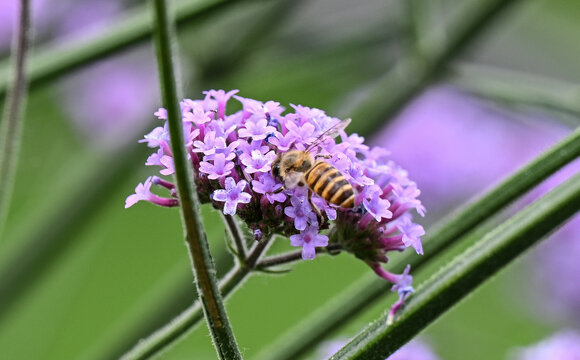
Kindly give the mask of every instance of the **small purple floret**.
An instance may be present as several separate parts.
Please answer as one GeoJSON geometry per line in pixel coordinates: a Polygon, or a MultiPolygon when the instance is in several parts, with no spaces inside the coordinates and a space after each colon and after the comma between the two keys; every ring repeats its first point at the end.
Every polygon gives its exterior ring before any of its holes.
{"type": "Polygon", "coordinates": [[[240,180],[237,184],[233,178],[229,177],[225,179],[225,190],[215,190],[213,194],[213,200],[221,202],[225,202],[224,207],[224,214],[235,215],[238,204],[241,203],[245,204],[249,203],[251,199],[251,195],[248,193],[242,191],[247,187],[247,182],[244,180],[240,180]]]}
{"type": "Polygon", "coordinates": [[[323,247],[328,245],[328,240],[329,240],[327,236],[318,234],[318,230],[316,226],[310,226],[304,230],[300,232],[300,234],[290,236],[291,245],[296,247],[301,246],[302,248],[302,258],[305,260],[310,260],[314,259],[315,255],[315,247],[323,247]]]}

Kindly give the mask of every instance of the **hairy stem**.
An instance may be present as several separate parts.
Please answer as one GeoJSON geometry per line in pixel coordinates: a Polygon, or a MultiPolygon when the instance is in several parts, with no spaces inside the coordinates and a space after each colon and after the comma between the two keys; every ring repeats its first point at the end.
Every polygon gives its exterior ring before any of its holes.
{"type": "MultiPolygon", "coordinates": [[[[407,253],[393,262],[389,267],[389,271],[400,274],[409,263],[413,271],[417,271],[480,225],[486,220],[565,165],[580,156],[580,128],[566,138],[516,172],[477,200],[466,205],[452,214],[433,229],[429,229],[423,242],[425,255],[419,256],[413,253],[407,253]]],[[[299,325],[300,331],[291,330],[263,352],[266,356],[282,360],[288,360],[300,357],[310,348],[324,339],[331,332],[347,322],[369,306],[390,293],[385,287],[383,280],[369,273],[364,275],[357,283],[356,290],[348,289],[335,297],[335,301],[323,307],[310,317],[316,319],[317,326],[309,328],[299,325]]]]}
{"type": "Polygon", "coordinates": [[[238,259],[245,261],[246,257],[246,247],[242,231],[236,219],[231,215],[223,215],[224,220],[228,232],[230,237],[233,241],[237,255],[238,259]]]}
{"type": "Polygon", "coordinates": [[[362,132],[370,132],[368,126],[393,117],[410,100],[422,92],[441,72],[447,65],[466,49],[468,45],[473,44],[473,39],[480,35],[495,18],[520,0],[484,0],[486,1],[470,2],[465,9],[459,9],[453,18],[448,33],[448,37],[437,36],[441,33],[433,30],[428,34],[420,34],[419,44],[400,59],[368,92],[365,99],[349,112],[349,116],[356,121],[362,132]]]}
{"type": "Polygon", "coordinates": [[[200,205],[190,166],[186,157],[183,134],[183,128],[175,81],[171,43],[171,23],[164,0],[151,0],[152,7],[154,14],[154,34],[164,106],[167,110],[172,153],[174,158],[175,176],[185,234],[197,286],[206,319],[217,353],[221,359],[242,359],[227,315],[218,286],[215,268],[200,215],[200,205]]]}
{"type": "Polygon", "coordinates": [[[580,116],[580,84],[542,77],[534,74],[487,66],[472,64],[461,64],[452,68],[454,75],[450,79],[452,83],[478,96],[487,98],[504,103],[526,105],[568,113],[576,116],[580,116]]]}
{"type": "MultiPolygon", "coordinates": [[[[198,300],[176,318],[147,338],[141,341],[132,349],[121,357],[124,360],[137,360],[150,358],[172,344],[185,334],[196,326],[203,317],[202,309],[198,300]]],[[[251,249],[247,260],[245,264],[238,264],[220,281],[219,288],[223,297],[227,298],[236,288],[240,286],[250,273],[262,254],[263,254],[271,240],[264,240],[266,241],[256,243],[251,249]]]]}
{"type": "MultiPolygon", "coordinates": [[[[262,269],[268,268],[274,266],[286,264],[302,260],[302,250],[297,250],[277,255],[270,256],[260,261],[256,266],[257,268],[262,269]]],[[[338,244],[331,244],[327,246],[315,248],[316,254],[323,254],[325,253],[333,255],[340,253],[342,247],[338,244]]]]}
{"type": "Polygon", "coordinates": [[[13,72],[9,91],[5,107],[4,118],[0,127],[0,240],[6,218],[13,188],[13,182],[19,155],[21,133],[26,96],[27,84],[28,80],[26,76],[28,50],[31,36],[30,25],[31,18],[30,13],[30,0],[20,0],[18,20],[13,45],[13,72]]]}
{"type": "MultiPolygon", "coordinates": [[[[146,5],[134,11],[124,14],[118,23],[109,27],[104,31],[88,39],[84,37],[76,41],[60,46],[54,46],[38,49],[32,58],[28,72],[29,84],[32,89],[39,85],[46,84],[59,77],[130,48],[150,40],[152,32],[149,14],[146,5]]],[[[176,11],[176,25],[184,27],[200,19],[219,13],[226,8],[243,1],[241,0],[182,0],[175,3],[176,11]]],[[[0,97],[5,95],[8,85],[4,78],[4,74],[8,72],[9,65],[0,62],[0,97]]]]}
{"type": "Polygon", "coordinates": [[[349,359],[385,359],[454,305],[548,234],[556,229],[580,209],[580,174],[578,174],[482,237],[478,242],[462,253],[419,288],[399,318],[391,326],[389,321],[383,317],[379,318],[330,359],[334,360],[349,359]]]}

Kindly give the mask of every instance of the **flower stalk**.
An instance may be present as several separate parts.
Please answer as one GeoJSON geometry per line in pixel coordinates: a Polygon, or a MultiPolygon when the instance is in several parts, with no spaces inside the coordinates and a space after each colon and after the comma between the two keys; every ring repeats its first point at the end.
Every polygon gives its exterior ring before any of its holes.
{"type": "MultiPolygon", "coordinates": [[[[123,355],[120,359],[127,360],[141,360],[150,358],[165,349],[195,327],[203,319],[203,312],[199,301],[196,302],[165,326],[161,328],[147,338],[141,341],[132,349],[123,355]]],[[[268,238],[261,242],[256,242],[250,250],[245,264],[238,263],[226,274],[219,284],[220,293],[226,299],[234,290],[240,286],[251,272],[271,241],[272,239],[268,238]]]]}
{"type": "Polygon", "coordinates": [[[151,0],[154,17],[154,38],[157,55],[163,100],[167,114],[175,175],[176,186],[187,243],[192,263],[197,287],[203,307],[205,316],[218,354],[221,359],[241,359],[241,355],[228,319],[217,282],[215,269],[199,212],[199,201],[195,185],[192,181],[192,171],[186,159],[183,132],[180,113],[178,105],[173,65],[173,59],[170,39],[171,25],[165,2],[161,0],[151,0]]]}
{"type": "Polygon", "coordinates": [[[334,360],[351,359],[383,359],[389,356],[446,311],[551,232],[555,230],[580,209],[580,174],[578,174],[482,237],[478,242],[462,253],[455,257],[453,261],[443,268],[420,287],[399,318],[395,320],[385,316],[379,318],[330,359],[334,360]]]}
{"type": "MultiPolygon", "coordinates": [[[[479,199],[468,204],[459,209],[430,230],[423,243],[425,255],[406,254],[394,260],[388,268],[395,273],[401,273],[409,263],[416,272],[436,257],[482,224],[486,220],[570,162],[580,156],[580,129],[577,130],[523,167],[479,199]]],[[[369,274],[365,274],[354,285],[335,297],[335,301],[314,313],[311,317],[317,326],[304,331],[305,327],[301,323],[297,328],[303,330],[297,332],[294,328],[264,351],[265,358],[271,357],[283,360],[295,359],[301,356],[335,330],[355,317],[361,312],[389,293],[384,290],[384,283],[369,274]]]]}
{"type": "Polygon", "coordinates": [[[18,21],[16,29],[13,46],[13,68],[12,81],[6,101],[3,120],[0,126],[0,239],[3,229],[13,188],[13,181],[19,155],[22,124],[28,79],[26,73],[28,63],[27,58],[31,35],[30,24],[30,0],[20,0],[18,21]]]}

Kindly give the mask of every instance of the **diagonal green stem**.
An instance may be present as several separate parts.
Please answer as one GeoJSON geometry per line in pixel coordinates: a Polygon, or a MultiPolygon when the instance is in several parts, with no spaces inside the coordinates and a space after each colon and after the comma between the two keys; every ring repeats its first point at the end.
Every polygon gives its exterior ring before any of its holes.
{"type": "Polygon", "coordinates": [[[186,239],[193,267],[197,288],[216,351],[221,359],[241,359],[241,355],[227,316],[222,297],[218,287],[215,268],[199,212],[200,203],[198,198],[191,167],[187,160],[185,151],[182,122],[175,82],[171,44],[171,24],[164,0],[151,0],[152,7],[154,14],[154,34],[164,106],[167,110],[170,136],[174,162],[175,178],[186,239]]]}
{"type": "MultiPolygon", "coordinates": [[[[477,200],[465,206],[453,214],[437,228],[429,231],[424,241],[424,256],[418,256],[413,253],[408,253],[394,261],[388,270],[400,274],[409,263],[415,272],[452,245],[458,240],[513,201],[568,163],[580,156],[580,128],[566,138],[522,168],[507,179],[477,200]]],[[[386,289],[384,280],[378,278],[373,274],[369,273],[361,277],[354,289],[348,289],[337,296],[331,304],[327,304],[309,318],[315,318],[317,326],[306,328],[302,326],[300,332],[293,329],[277,342],[263,352],[277,359],[294,359],[305,353],[311,347],[321,341],[333,331],[353,318],[368,306],[389,293],[386,289]]]]}
{"type": "Polygon", "coordinates": [[[365,100],[348,114],[355,121],[363,133],[372,130],[372,125],[393,117],[407,102],[420,93],[434,80],[441,74],[441,70],[465,50],[469,44],[473,44],[473,39],[482,33],[496,17],[520,0],[487,0],[483,1],[469,2],[466,9],[460,9],[453,18],[449,29],[447,38],[436,36],[428,37],[439,32],[434,31],[428,34],[421,34],[422,43],[401,58],[369,91],[365,100]]]}
{"type": "MultiPolygon", "coordinates": [[[[5,222],[13,188],[13,181],[19,154],[22,123],[26,97],[27,83],[28,80],[26,76],[28,50],[29,46],[31,33],[30,28],[30,4],[29,0],[21,0],[20,3],[17,27],[15,34],[13,61],[13,74],[9,95],[6,99],[4,118],[0,127],[0,240],[2,234],[4,222],[5,222]]],[[[5,80],[0,76],[0,81],[5,80]]]]}
{"type": "Polygon", "coordinates": [[[576,116],[580,115],[580,84],[539,76],[534,74],[486,66],[471,64],[462,64],[453,68],[455,75],[451,78],[451,82],[478,96],[489,98],[505,103],[530,105],[538,107],[572,114],[576,116]]]}
{"type": "Polygon", "coordinates": [[[580,173],[573,177],[484,236],[478,242],[462,253],[419,288],[399,318],[388,327],[384,317],[379,318],[330,359],[336,360],[351,359],[385,359],[454,305],[548,234],[556,229],[580,209],[580,173]]]}
{"type": "MultiPolygon", "coordinates": [[[[172,344],[189,331],[191,331],[201,320],[203,316],[201,307],[198,300],[176,318],[147,338],[141,341],[132,349],[122,356],[122,360],[138,360],[150,358],[172,344]]],[[[220,282],[219,288],[223,297],[226,298],[237,288],[241,285],[266,249],[270,241],[257,242],[251,250],[246,264],[237,264],[220,282]]]]}
{"type": "MultiPolygon", "coordinates": [[[[111,26],[105,31],[89,39],[85,38],[62,46],[54,46],[38,50],[32,58],[30,66],[27,73],[32,90],[39,85],[45,84],[63,75],[80,68],[149,40],[151,36],[152,30],[147,7],[143,6],[135,11],[123,15],[118,23],[111,26]]],[[[183,27],[198,19],[205,18],[219,12],[225,8],[242,1],[240,0],[183,0],[175,2],[176,14],[176,26],[183,27]]],[[[0,63],[0,97],[4,96],[8,87],[5,78],[9,68],[8,64],[0,63]]]]}

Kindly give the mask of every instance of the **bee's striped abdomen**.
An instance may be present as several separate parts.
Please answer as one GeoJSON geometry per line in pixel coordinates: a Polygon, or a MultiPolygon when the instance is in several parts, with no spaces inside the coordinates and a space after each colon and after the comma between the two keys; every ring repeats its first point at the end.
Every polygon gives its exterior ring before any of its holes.
{"type": "Polygon", "coordinates": [[[354,191],[352,186],[337,169],[327,163],[322,161],[317,161],[312,168],[305,173],[305,179],[310,189],[329,202],[344,208],[350,208],[354,207],[354,191]]]}

